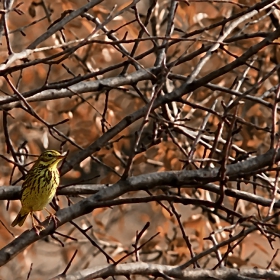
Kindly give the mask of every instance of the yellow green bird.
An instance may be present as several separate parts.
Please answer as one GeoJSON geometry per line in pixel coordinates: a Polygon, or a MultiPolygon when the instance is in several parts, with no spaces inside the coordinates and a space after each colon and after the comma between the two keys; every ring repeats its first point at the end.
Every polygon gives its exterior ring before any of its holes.
{"type": "Polygon", "coordinates": [[[21,195],[21,201],[22,207],[20,211],[15,219],[12,223],[11,226],[19,225],[21,227],[24,223],[28,215],[31,214],[32,221],[32,225],[38,235],[39,235],[40,231],[38,228],[43,228],[40,226],[36,227],[33,216],[33,212],[45,209],[53,218],[53,214],[48,211],[46,207],[52,200],[56,192],[56,190],[59,184],[60,178],[59,172],[57,166],[58,164],[65,156],[57,151],[53,150],[45,150],[40,156],[28,172],[22,186],[21,195]]]}

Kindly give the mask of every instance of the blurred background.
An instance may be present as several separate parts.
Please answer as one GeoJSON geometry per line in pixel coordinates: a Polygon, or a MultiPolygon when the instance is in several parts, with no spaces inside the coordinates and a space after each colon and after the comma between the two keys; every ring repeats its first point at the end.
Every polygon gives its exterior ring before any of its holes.
{"type": "MultiPolygon", "coordinates": [[[[129,176],[158,172],[220,167],[262,154],[271,148],[278,147],[279,57],[278,39],[269,39],[279,26],[279,1],[198,1],[134,1],[101,1],[65,24],[61,21],[90,2],[86,1],[27,1],[6,1],[11,4],[10,10],[1,1],[0,92],[0,184],[3,188],[13,185],[20,185],[31,163],[47,148],[69,153],[62,167],[61,185],[100,184],[114,184],[126,171],[129,176]],[[80,154],[112,129],[120,127],[117,133],[112,133],[109,140],[84,159],[79,160],[80,154]],[[133,120],[133,116],[154,98],[155,102],[170,96],[170,102],[165,102],[153,108],[144,120],[146,113],[133,120]],[[31,46],[34,50],[29,56],[19,57],[7,65],[10,53],[22,53],[31,46]],[[174,95],[191,76],[191,85],[175,99],[174,95]],[[254,50],[266,37],[268,42],[264,46],[254,50]],[[211,49],[224,34],[227,34],[216,48],[211,49]],[[118,123],[127,117],[127,125],[121,127],[118,123]],[[52,33],[52,27],[61,24],[59,30],[52,33]],[[232,63],[246,55],[236,66],[232,63]],[[125,78],[139,72],[133,79],[125,78]],[[38,37],[40,43],[32,45],[38,37]],[[42,34],[50,34],[42,39],[42,34]]],[[[222,205],[239,214],[234,216],[207,206],[160,201],[156,196],[165,195],[213,201],[217,200],[217,195],[205,189],[202,182],[180,188],[164,185],[150,191],[128,192],[120,198],[132,199],[130,203],[98,208],[74,221],[82,230],[92,225],[85,238],[81,230],[69,223],[59,228],[56,234],[37,241],[0,268],[0,278],[5,279],[48,279],[62,273],[77,249],[78,251],[68,272],[72,272],[108,262],[103,253],[91,244],[91,239],[116,261],[132,250],[136,235],[149,221],[150,225],[141,238],[139,243],[148,243],[140,250],[140,260],[151,263],[178,265],[191,259],[191,252],[198,254],[212,247],[214,241],[208,237],[214,234],[217,244],[259,222],[261,230],[255,230],[249,235],[219,249],[226,267],[271,267],[279,269],[278,248],[278,219],[269,220],[266,228],[260,221],[277,211],[252,201],[225,196],[222,205]],[[142,198],[142,203],[134,203],[132,198],[142,198]],[[236,223],[236,228],[227,231],[227,227],[236,223]],[[153,201],[144,200],[148,197],[154,197],[153,201]],[[245,220],[240,221],[238,215],[245,220]]],[[[278,199],[278,169],[276,164],[247,175],[223,183],[225,188],[240,190],[269,199],[278,199]]],[[[32,227],[29,218],[22,228],[9,226],[20,208],[20,200],[9,201],[1,199],[1,211],[0,244],[2,248],[24,231],[32,227]]],[[[219,262],[217,254],[208,254],[197,262],[201,268],[214,268],[219,262]]],[[[57,196],[57,204],[63,208],[88,196],[57,196]]],[[[47,213],[36,213],[39,220],[44,220],[47,213]]],[[[123,262],[135,261],[134,253],[123,262]]],[[[218,177],[214,184],[219,187],[223,181],[218,177]]]]}

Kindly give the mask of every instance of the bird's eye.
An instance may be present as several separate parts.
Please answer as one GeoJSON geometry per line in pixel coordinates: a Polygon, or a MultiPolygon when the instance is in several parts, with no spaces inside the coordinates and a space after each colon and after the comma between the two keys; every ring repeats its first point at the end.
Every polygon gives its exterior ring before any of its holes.
{"type": "Polygon", "coordinates": [[[50,158],[52,157],[52,154],[48,153],[50,154],[47,154],[47,157],[50,158]]]}

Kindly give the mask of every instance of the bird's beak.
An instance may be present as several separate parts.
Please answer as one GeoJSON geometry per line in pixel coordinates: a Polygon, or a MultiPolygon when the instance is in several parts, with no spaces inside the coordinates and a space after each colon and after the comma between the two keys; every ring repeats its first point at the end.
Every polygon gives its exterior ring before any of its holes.
{"type": "Polygon", "coordinates": [[[62,159],[66,157],[67,156],[67,152],[65,152],[59,156],[57,156],[58,159],[62,159]]]}

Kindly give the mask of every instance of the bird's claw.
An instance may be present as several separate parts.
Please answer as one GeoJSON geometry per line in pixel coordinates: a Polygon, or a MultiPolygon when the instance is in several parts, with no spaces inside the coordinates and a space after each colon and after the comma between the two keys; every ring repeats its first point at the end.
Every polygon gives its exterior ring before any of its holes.
{"type": "Polygon", "coordinates": [[[49,219],[48,225],[49,223],[50,225],[50,222],[52,219],[55,225],[55,229],[56,228],[58,227],[57,222],[59,222],[61,221],[57,218],[58,217],[53,214],[52,214],[48,217],[49,219]]]}
{"type": "Polygon", "coordinates": [[[41,225],[37,225],[37,226],[34,225],[33,227],[37,235],[39,236],[41,231],[45,229],[45,227],[41,225]]]}

